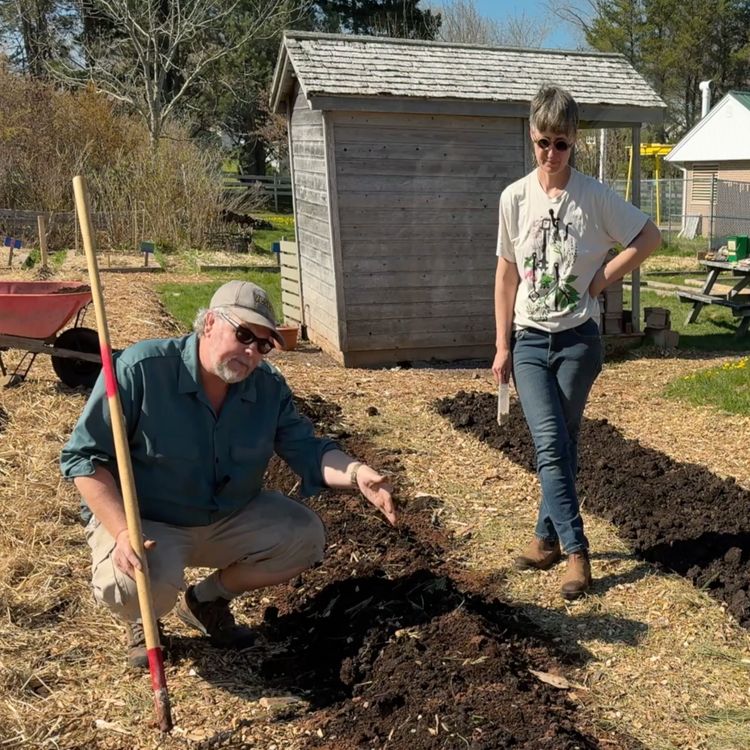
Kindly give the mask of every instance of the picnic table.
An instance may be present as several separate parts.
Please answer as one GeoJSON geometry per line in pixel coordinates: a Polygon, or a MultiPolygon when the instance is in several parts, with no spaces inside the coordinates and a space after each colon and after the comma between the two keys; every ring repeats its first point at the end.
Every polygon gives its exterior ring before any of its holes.
{"type": "Polygon", "coordinates": [[[750,325],[750,293],[741,293],[750,283],[750,264],[741,262],[737,263],[715,260],[706,260],[700,262],[707,270],[706,280],[700,292],[682,291],[677,292],[680,301],[692,304],[692,308],[687,317],[686,323],[690,324],[695,322],[701,310],[707,305],[718,305],[730,308],[734,317],[740,318],[736,333],[737,338],[746,334],[750,325]],[[717,293],[712,290],[721,273],[730,273],[732,277],[732,287],[728,293],[717,293]]]}

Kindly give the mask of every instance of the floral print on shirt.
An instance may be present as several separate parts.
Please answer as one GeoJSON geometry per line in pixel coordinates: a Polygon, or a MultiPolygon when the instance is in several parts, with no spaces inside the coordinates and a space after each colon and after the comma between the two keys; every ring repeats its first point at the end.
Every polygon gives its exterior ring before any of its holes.
{"type": "Polygon", "coordinates": [[[537,220],[532,231],[532,255],[524,257],[524,280],[528,288],[527,314],[532,321],[547,321],[551,312],[562,312],[574,310],[580,298],[579,292],[572,286],[577,277],[571,273],[577,256],[577,244],[570,232],[570,222],[566,223],[560,215],[556,217],[553,209],[549,209],[549,216],[537,220]]]}

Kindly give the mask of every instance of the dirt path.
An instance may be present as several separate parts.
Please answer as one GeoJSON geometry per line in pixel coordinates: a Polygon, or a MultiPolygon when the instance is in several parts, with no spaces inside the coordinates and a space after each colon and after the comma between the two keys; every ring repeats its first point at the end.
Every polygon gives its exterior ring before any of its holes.
{"type": "MultiPolygon", "coordinates": [[[[454,426],[435,412],[435,401],[461,390],[489,394],[494,390],[486,369],[341,370],[311,348],[273,356],[295,391],[342,407],[332,430],[351,434],[371,460],[393,473],[410,519],[407,536],[383,537],[387,530],[357,502],[322,497],[319,508],[339,534],[325,567],[284,588],[243,601],[241,612],[263,630],[262,646],[239,654],[217,652],[192,639],[170,616],[174,660],[167,667],[178,730],[161,743],[151,728],[148,678],[134,678],[123,668],[120,627],[94,606],[87,589],[88,562],[71,487],[58,478],[56,459],[86,397],[57,383],[48,361],[37,361],[22,387],[0,392],[0,500],[5,513],[0,539],[0,687],[0,737],[11,747],[241,747],[291,749],[299,747],[504,748],[500,725],[526,747],[636,747],[635,739],[648,748],[747,748],[748,732],[737,719],[750,713],[750,637],[719,603],[680,576],[666,574],[635,557],[608,520],[587,516],[599,582],[593,597],[568,606],[557,597],[558,573],[520,574],[509,569],[512,553],[527,539],[535,510],[536,484],[528,466],[454,426]],[[314,667],[313,680],[327,662],[339,668],[325,684],[349,695],[314,688],[303,701],[287,698],[302,679],[308,651],[293,643],[306,628],[330,634],[324,621],[340,611],[346,629],[337,635],[357,645],[314,667]],[[471,724],[470,717],[502,702],[514,689],[532,699],[527,708],[471,724]],[[561,691],[529,676],[529,669],[561,673],[578,687],[561,691]],[[522,733],[541,713],[554,718],[549,743],[522,733]],[[401,675],[388,694],[373,693],[369,685],[401,675]],[[426,675],[427,691],[412,691],[417,675],[426,675]],[[462,706],[467,724],[444,718],[462,706]],[[360,733],[345,741],[331,739],[354,728],[360,733]],[[418,609],[406,603],[416,590],[422,598],[418,609]],[[471,689],[455,691],[456,673],[471,689]],[[521,610],[490,604],[495,596],[521,610]],[[375,603],[380,614],[357,619],[375,603]],[[383,578],[403,585],[382,587],[383,578]]],[[[738,490],[750,488],[750,469],[739,451],[718,450],[716,446],[749,444],[750,422],[668,402],[659,395],[664,382],[712,361],[658,358],[630,360],[607,367],[594,392],[587,415],[592,420],[607,418],[621,445],[630,439],[672,462],[701,464],[708,475],[737,478],[738,490]]],[[[114,346],[176,331],[148,289],[159,277],[107,275],[106,290],[114,346]]]]}

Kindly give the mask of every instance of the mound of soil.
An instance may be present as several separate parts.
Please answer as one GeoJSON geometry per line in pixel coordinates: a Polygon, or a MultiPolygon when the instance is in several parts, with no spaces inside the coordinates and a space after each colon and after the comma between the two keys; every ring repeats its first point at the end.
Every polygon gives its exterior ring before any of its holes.
{"type": "MultiPolygon", "coordinates": [[[[585,509],[612,522],[637,555],[668,570],[685,576],[724,603],[743,626],[750,628],[750,492],[738,486],[733,478],[719,478],[702,465],[680,462],[625,437],[606,420],[583,420],[579,441],[578,491],[585,509]]],[[[437,402],[436,409],[456,426],[467,430],[527,469],[534,471],[534,448],[518,402],[512,403],[509,422],[501,427],[496,423],[496,399],[490,394],[461,392],[437,402]]]]}
{"type": "MultiPolygon", "coordinates": [[[[457,543],[439,526],[439,498],[400,498],[401,524],[392,529],[377,511],[360,498],[327,493],[308,502],[323,519],[328,531],[328,550],[324,562],[289,585],[265,591],[264,622],[260,629],[269,652],[261,666],[264,682],[271,689],[303,696],[312,711],[297,719],[301,735],[309,737],[308,746],[328,750],[383,748],[470,748],[474,750],[636,748],[636,742],[587,726],[578,713],[574,692],[545,683],[530,671],[570,675],[585,655],[561,653],[515,606],[484,596],[482,580],[450,565],[457,543]]],[[[297,400],[298,409],[312,418],[321,432],[337,432],[341,410],[317,400],[297,400]]],[[[372,458],[372,449],[353,436],[342,447],[366,459],[372,458]]],[[[272,479],[288,486],[294,482],[277,464],[272,479]]],[[[390,473],[398,475],[398,457],[391,457],[390,473]]],[[[261,604],[251,599],[245,606],[251,609],[261,604]]],[[[376,462],[383,467],[385,456],[379,455],[376,462]]]]}

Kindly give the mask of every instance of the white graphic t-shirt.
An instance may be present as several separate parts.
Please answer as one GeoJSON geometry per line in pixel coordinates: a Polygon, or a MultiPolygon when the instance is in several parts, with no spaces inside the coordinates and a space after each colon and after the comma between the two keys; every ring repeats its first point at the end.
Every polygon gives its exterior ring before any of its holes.
{"type": "Polygon", "coordinates": [[[520,278],[514,309],[514,329],[529,327],[552,332],[574,328],[592,317],[599,321],[599,302],[588,294],[588,288],[596,272],[604,262],[607,252],[616,244],[627,246],[645,226],[648,216],[596,180],[572,169],[569,181],[560,195],[552,199],[545,193],[538,180],[536,170],[507,187],[501,194],[497,255],[516,264],[520,278]]]}

